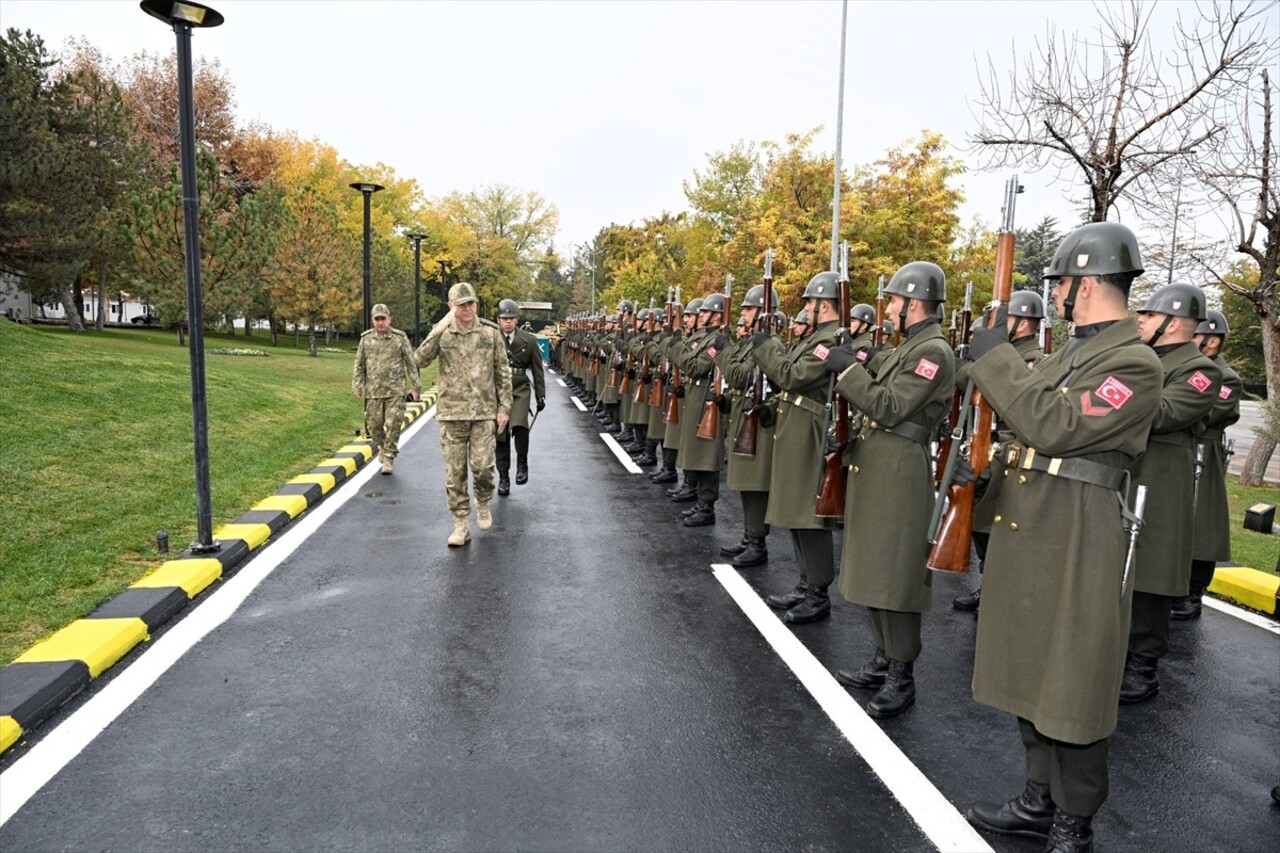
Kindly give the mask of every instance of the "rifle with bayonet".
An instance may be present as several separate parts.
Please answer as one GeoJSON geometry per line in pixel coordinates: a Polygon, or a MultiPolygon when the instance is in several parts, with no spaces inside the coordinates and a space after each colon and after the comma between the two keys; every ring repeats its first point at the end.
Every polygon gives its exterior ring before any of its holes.
{"type": "MultiPolygon", "coordinates": [[[[668,361],[664,350],[656,375],[650,387],[650,392],[647,402],[649,406],[659,407],[663,406],[666,393],[666,380],[668,369],[668,361]]],[[[674,288],[668,288],[664,307],[663,332],[665,336],[669,336],[672,330],[672,306],[674,298],[674,288]]],[[[664,336],[660,341],[666,341],[664,336]]]]}
{"type": "Polygon", "coordinates": [[[646,404],[647,398],[645,385],[652,381],[650,359],[648,345],[648,338],[653,329],[653,312],[655,299],[651,295],[649,308],[643,328],[639,331],[641,335],[641,344],[643,356],[635,387],[633,398],[633,404],[646,404]]]}
{"type": "MultiPolygon", "coordinates": [[[[712,373],[709,378],[701,416],[699,420],[696,436],[703,439],[716,439],[719,435],[719,420],[721,403],[724,393],[722,373],[713,361],[712,373]]],[[[729,327],[730,309],[731,304],[733,275],[729,273],[726,277],[725,292],[725,304],[718,333],[722,336],[726,335],[729,327]]],[[[711,354],[714,359],[715,352],[713,348],[711,354]]]]}
{"type": "MultiPolygon", "coordinates": [[[[669,360],[670,368],[670,392],[667,398],[664,413],[664,424],[679,424],[679,401],[684,392],[681,372],[678,362],[669,360]]],[[[683,324],[683,307],[681,303],[681,286],[677,285],[675,289],[675,298],[672,308],[672,317],[673,329],[683,324]]],[[[668,347],[673,344],[669,340],[668,347]]]]}
{"type": "MultiPolygon", "coordinates": [[[[836,374],[832,374],[829,383],[825,419],[821,436],[825,443],[833,427],[832,421],[834,416],[834,448],[825,454],[819,470],[815,496],[815,515],[821,518],[843,517],[845,502],[845,471],[842,458],[850,436],[850,416],[848,403],[835,389],[836,374]]],[[[839,294],[837,309],[841,327],[837,334],[836,345],[845,345],[849,339],[847,326],[850,315],[850,285],[848,271],[848,242],[842,242],[840,249],[839,294]]],[[[811,321],[816,326],[818,320],[815,316],[811,321]]]]}
{"type": "MultiPolygon", "coordinates": [[[[966,393],[959,389],[954,389],[952,396],[952,400],[948,415],[944,422],[943,431],[939,441],[938,455],[935,466],[937,480],[941,482],[956,428],[960,423],[963,405],[967,400],[966,393]]],[[[961,324],[958,331],[955,324],[956,312],[952,313],[952,345],[957,358],[961,358],[969,345],[972,333],[972,304],[973,282],[966,282],[964,307],[960,316],[961,324]]]]}
{"type": "MultiPolygon", "coordinates": [[[[755,457],[757,450],[760,411],[765,407],[764,373],[758,366],[754,369],[752,396],[751,403],[743,408],[741,422],[732,447],[732,453],[740,456],[755,457]]],[[[769,333],[772,329],[773,276],[772,265],[774,254],[771,248],[766,250],[764,258],[764,269],[762,306],[756,320],[754,330],[769,333]]]]}

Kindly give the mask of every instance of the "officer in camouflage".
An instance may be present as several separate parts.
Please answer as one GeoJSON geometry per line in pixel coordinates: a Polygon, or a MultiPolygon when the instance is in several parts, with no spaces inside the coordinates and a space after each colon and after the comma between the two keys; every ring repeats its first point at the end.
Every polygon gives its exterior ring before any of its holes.
{"type": "Polygon", "coordinates": [[[437,416],[445,465],[447,504],[456,522],[447,543],[452,547],[464,545],[470,538],[469,522],[468,465],[474,482],[478,527],[483,531],[493,526],[490,505],[494,492],[495,436],[507,428],[513,398],[510,366],[500,330],[496,323],[476,317],[476,296],[473,286],[464,282],[453,285],[449,292],[450,311],[436,324],[414,355],[420,368],[439,358],[437,416]]]}
{"type": "Polygon", "coordinates": [[[374,306],[372,312],[374,327],[363,332],[358,346],[352,378],[352,396],[365,401],[365,430],[378,447],[382,475],[392,475],[403,418],[406,385],[412,400],[419,399],[421,389],[419,373],[409,339],[403,331],[391,327],[391,319],[387,305],[379,303],[374,306]]]}
{"type": "Polygon", "coordinates": [[[510,485],[509,478],[512,441],[516,446],[516,485],[522,485],[528,481],[528,455],[531,420],[545,408],[545,385],[544,368],[538,339],[530,332],[516,328],[518,320],[518,305],[514,300],[504,299],[499,302],[498,320],[505,345],[512,378],[513,404],[509,429],[499,434],[497,438],[496,456],[499,481],[497,491],[499,495],[509,495],[510,485]]]}

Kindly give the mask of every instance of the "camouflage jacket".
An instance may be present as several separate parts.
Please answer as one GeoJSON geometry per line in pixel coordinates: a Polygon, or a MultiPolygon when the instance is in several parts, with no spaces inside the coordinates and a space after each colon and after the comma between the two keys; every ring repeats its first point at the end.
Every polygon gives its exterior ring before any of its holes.
{"type": "Polygon", "coordinates": [[[358,347],[353,371],[352,392],[363,399],[376,398],[401,397],[410,389],[417,392],[421,391],[419,372],[408,337],[403,331],[392,328],[385,334],[380,334],[374,329],[369,329],[362,334],[358,347]]]}
{"type": "Polygon", "coordinates": [[[439,333],[432,331],[414,354],[419,367],[424,367],[439,358],[437,420],[484,420],[510,414],[513,398],[511,375],[506,349],[499,327],[492,322],[479,319],[467,330],[460,328],[455,318],[439,333]]]}

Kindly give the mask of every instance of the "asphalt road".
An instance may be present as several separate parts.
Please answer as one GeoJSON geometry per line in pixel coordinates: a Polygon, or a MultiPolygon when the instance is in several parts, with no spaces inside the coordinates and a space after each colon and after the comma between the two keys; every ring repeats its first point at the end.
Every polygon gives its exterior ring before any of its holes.
{"type": "MultiPolygon", "coordinates": [[[[1227,437],[1235,441],[1234,454],[1229,465],[1230,473],[1239,474],[1246,458],[1256,438],[1253,429],[1262,423],[1261,403],[1250,401],[1241,401],[1241,416],[1238,422],[1226,430],[1227,437]]],[[[1266,471],[1265,477],[1269,482],[1280,483],[1280,452],[1275,452],[1269,461],[1266,471]]]]}
{"type": "MultiPolygon", "coordinates": [[[[641,475],[629,474],[552,377],[548,405],[533,434],[532,481],[495,502],[495,526],[463,549],[450,549],[436,423],[429,420],[405,445],[394,477],[355,478],[352,498],[266,577],[230,616],[168,669],[0,828],[0,850],[824,850],[1041,849],[1037,842],[964,833],[947,823],[976,798],[1005,799],[1023,785],[1022,753],[1013,719],[974,703],[968,690],[976,620],[948,606],[970,579],[938,577],[918,672],[919,702],[904,717],[876,726],[840,695],[814,698],[825,668],[860,663],[872,647],[865,615],[836,596],[833,619],[793,631],[819,665],[806,673],[789,664],[729,592],[737,576],[712,573],[718,547],[742,533],[736,497],[725,491],[717,528],[686,529],[677,523],[679,509],[641,475]],[[898,763],[923,777],[881,778],[898,763]]],[[[1112,796],[1095,822],[1099,851],[1262,850],[1280,838],[1280,813],[1267,794],[1280,780],[1275,734],[1280,730],[1280,635],[1208,609],[1200,622],[1175,626],[1174,651],[1161,666],[1162,693],[1147,705],[1124,709],[1112,749],[1112,796]]],[[[790,588],[796,577],[785,531],[770,536],[771,563],[740,576],[761,593],[790,588]]],[[[211,617],[238,575],[129,663],[140,671],[190,621],[211,617]]],[[[53,746],[102,697],[90,694],[48,725],[36,749],[53,746]]],[[[0,796],[15,790],[26,756],[10,756],[0,767],[0,796]]],[[[91,692],[104,696],[126,679],[118,674],[91,692]]],[[[239,572],[246,577],[271,554],[268,547],[239,572]]]]}

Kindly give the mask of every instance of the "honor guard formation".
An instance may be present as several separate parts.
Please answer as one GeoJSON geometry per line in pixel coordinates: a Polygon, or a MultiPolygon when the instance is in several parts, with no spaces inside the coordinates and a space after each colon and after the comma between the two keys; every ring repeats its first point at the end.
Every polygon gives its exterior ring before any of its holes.
{"type": "MultiPolygon", "coordinates": [[[[916,699],[915,662],[923,652],[921,623],[932,606],[933,573],[968,571],[972,549],[983,568],[982,585],[953,604],[978,616],[972,695],[977,701],[1015,716],[1025,757],[1026,787],[1005,802],[973,802],[966,818],[980,830],[1042,839],[1048,851],[1092,851],[1092,820],[1109,793],[1108,745],[1122,704],[1148,701],[1160,691],[1158,663],[1170,648],[1170,620],[1196,618],[1216,562],[1229,559],[1224,429],[1238,419],[1240,380],[1222,361],[1227,323],[1193,284],[1166,284],[1130,314],[1130,287],[1144,269],[1139,245],[1128,227],[1107,221],[1083,225],[1064,237],[1044,274],[1055,314],[1072,326],[1068,343],[1052,354],[1046,300],[1033,291],[1012,292],[1014,179],[1007,188],[992,302],[971,322],[972,289],[966,287],[964,321],[942,332],[949,285],[941,267],[924,259],[902,265],[870,304],[849,305],[847,268],[813,274],[794,318],[779,312],[773,285],[773,253],[764,253],[762,278],[735,302],[732,286],[683,303],[680,287],[669,288],[664,304],[640,309],[624,298],[614,313],[570,319],[552,357],[569,386],[654,484],[670,484],[663,498],[684,505],[681,525],[714,527],[723,483],[741,499],[743,524],[719,550],[739,570],[767,564],[769,531],[786,529],[799,567],[793,590],[766,598],[788,624],[829,619],[831,587],[867,611],[875,648],[847,651],[864,662],[833,673],[840,684],[867,693],[866,713],[884,719],[908,712],[916,699]],[[838,556],[833,532],[843,529],[838,556]]],[[[517,431],[517,483],[524,472],[517,431]]]]}

